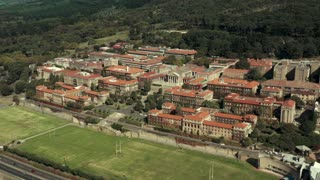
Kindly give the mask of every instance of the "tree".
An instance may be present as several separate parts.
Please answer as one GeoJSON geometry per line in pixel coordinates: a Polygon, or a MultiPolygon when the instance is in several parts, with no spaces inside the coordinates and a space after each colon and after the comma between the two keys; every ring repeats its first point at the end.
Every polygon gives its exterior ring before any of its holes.
{"type": "Polygon", "coordinates": [[[151,81],[147,81],[145,82],[144,83],[144,90],[145,92],[149,92],[151,89],[151,83],[152,85],[151,81]]]}
{"type": "Polygon", "coordinates": [[[304,101],[300,100],[302,99],[298,97],[299,96],[294,95],[293,96],[292,95],[290,99],[294,101],[295,101],[296,105],[297,108],[300,109],[305,106],[305,105],[304,101]]]}
{"type": "Polygon", "coordinates": [[[105,103],[107,105],[113,105],[114,103],[113,99],[109,97],[109,99],[108,97],[105,103]]]}
{"type": "Polygon", "coordinates": [[[18,80],[15,84],[15,88],[13,89],[15,89],[15,93],[18,94],[19,94],[25,91],[27,84],[26,82],[22,80],[18,80]]]}
{"type": "Polygon", "coordinates": [[[241,59],[240,61],[236,63],[236,68],[239,69],[250,69],[250,65],[247,59],[241,59]]]}
{"type": "Polygon", "coordinates": [[[126,105],[132,105],[134,102],[130,97],[126,102],[126,105]]]}
{"type": "Polygon", "coordinates": [[[254,68],[250,70],[246,77],[246,79],[250,81],[255,80],[261,80],[263,76],[261,72],[256,68],[254,68]]]}
{"type": "Polygon", "coordinates": [[[138,101],[134,107],[134,111],[135,110],[139,112],[143,112],[141,111],[145,108],[144,107],[141,101],[138,101]]]}
{"type": "Polygon", "coordinates": [[[31,70],[27,67],[25,68],[24,68],[20,76],[20,80],[26,81],[26,83],[29,79],[30,74],[31,70]]]}
{"type": "Polygon", "coordinates": [[[245,147],[248,147],[252,145],[252,140],[248,137],[246,138],[245,138],[241,140],[241,144],[245,147]]]}
{"type": "Polygon", "coordinates": [[[12,94],[13,90],[14,89],[10,86],[6,84],[2,84],[0,88],[0,92],[2,96],[7,96],[12,94]]]}
{"type": "Polygon", "coordinates": [[[14,95],[13,98],[13,103],[14,101],[16,105],[19,105],[20,101],[17,95],[14,95]]]}
{"type": "Polygon", "coordinates": [[[133,101],[137,101],[138,97],[137,96],[137,92],[136,91],[132,91],[130,95],[130,97],[133,101]]]}
{"type": "Polygon", "coordinates": [[[219,109],[220,107],[219,103],[218,103],[211,101],[205,100],[202,104],[201,106],[211,108],[219,109]]]}

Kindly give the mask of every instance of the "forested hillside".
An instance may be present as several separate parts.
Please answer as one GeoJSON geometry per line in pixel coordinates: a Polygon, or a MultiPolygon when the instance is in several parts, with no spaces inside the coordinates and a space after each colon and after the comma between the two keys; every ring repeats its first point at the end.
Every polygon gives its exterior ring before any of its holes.
{"type": "Polygon", "coordinates": [[[129,31],[129,39],[137,43],[150,44],[184,48],[193,48],[199,50],[199,56],[253,57],[297,58],[318,56],[320,47],[320,3],[316,0],[306,0],[302,1],[292,0],[250,0],[244,1],[232,0],[228,1],[216,0],[134,0],[57,0],[53,1],[47,0],[18,0],[11,4],[4,0],[0,6],[0,53],[10,57],[15,57],[14,52],[24,55],[29,58],[41,59],[55,56],[71,49],[79,51],[79,44],[112,35],[120,31],[129,31]],[[188,34],[168,33],[161,30],[176,29],[189,30],[188,34]]]}

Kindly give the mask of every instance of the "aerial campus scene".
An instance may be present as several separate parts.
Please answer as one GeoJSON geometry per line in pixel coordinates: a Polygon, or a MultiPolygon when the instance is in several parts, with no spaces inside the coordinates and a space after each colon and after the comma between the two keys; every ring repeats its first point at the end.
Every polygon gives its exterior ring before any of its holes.
{"type": "Polygon", "coordinates": [[[0,0],[0,179],[9,180],[23,179],[32,180],[133,179],[162,180],[167,179],[190,180],[320,180],[320,2],[313,0],[296,1],[258,0],[237,1],[196,0],[0,0]]]}

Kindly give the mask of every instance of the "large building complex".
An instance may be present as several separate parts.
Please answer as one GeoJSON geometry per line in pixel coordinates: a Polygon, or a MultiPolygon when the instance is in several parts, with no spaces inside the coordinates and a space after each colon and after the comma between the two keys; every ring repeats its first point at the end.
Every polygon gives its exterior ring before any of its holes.
{"type": "Polygon", "coordinates": [[[108,92],[121,94],[129,92],[138,90],[138,81],[136,80],[122,80],[112,76],[108,76],[110,77],[101,78],[98,82],[99,84],[99,88],[102,89],[107,90],[108,92]]]}
{"type": "Polygon", "coordinates": [[[233,93],[237,93],[241,95],[253,96],[254,95],[257,93],[258,85],[259,87],[259,82],[255,81],[251,81],[251,82],[245,80],[226,78],[218,78],[208,82],[208,89],[213,91],[214,93],[214,97],[219,98],[219,97],[223,97],[228,94],[233,93]]]}
{"type": "Polygon", "coordinates": [[[289,60],[285,59],[283,60],[279,60],[275,65],[273,71],[273,79],[276,80],[291,80],[303,82],[309,81],[309,79],[312,79],[316,81],[318,80],[320,76],[319,72],[320,66],[320,61],[318,60],[289,60]]]}
{"type": "MultiPolygon", "coordinates": [[[[90,90],[85,87],[82,86],[71,89],[66,90],[56,89],[50,89],[43,85],[40,85],[36,87],[36,97],[40,100],[52,104],[60,106],[67,106],[69,102],[70,103],[73,103],[82,106],[86,106],[92,104],[96,105],[101,104],[103,104],[106,100],[109,94],[108,92],[104,91],[99,92],[93,91],[90,90]]],[[[57,84],[61,86],[60,87],[64,86],[62,82],[57,84]]]]}
{"type": "Polygon", "coordinates": [[[114,76],[123,78],[136,79],[136,78],[146,72],[143,69],[135,68],[127,66],[122,66],[118,65],[116,66],[112,66],[107,68],[106,70],[106,74],[109,76],[114,76]]]}
{"type": "Polygon", "coordinates": [[[238,114],[245,114],[252,113],[259,114],[260,118],[271,119],[276,119],[275,115],[275,111],[277,110],[281,111],[280,122],[291,123],[294,121],[295,113],[295,103],[293,100],[277,101],[276,98],[271,97],[261,98],[253,97],[239,96],[241,95],[234,93],[232,93],[225,97],[224,102],[224,109],[228,112],[238,114]]]}
{"type": "Polygon", "coordinates": [[[64,79],[64,83],[67,84],[74,86],[86,86],[90,88],[92,87],[90,86],[97,86],[98,84],[98,80],[102,78],[102,76],[98,74],[96,74],[85,72],[79,71],[65,70],[62,72],[64,79]]]}
{"type": "Polygon", "coordinates": [[[270,88],[278,88],[282,90],[282,96],[289,95],[293,93],[297,93],[297,91],[306,92],[306,91],[310,92],[314,94],[315,98],[318,98],[320,94],[320,85],[315,83],[309,82],[294,81],[280,80],[268,80],[261,83],[262,90],[264,88],[272,87],[270,88]]]}
{"type": "Polygon", "coordinates": [[[176,104],[181,104],[186,107],[200,107],[204,101],[209,100],[211,100],[213,97],[213,92],[209,90],[200,91],[183,89],[180,87],[172,87],[174,88],[169,88],[164,91],[164,100],[168,102],[172,102],[176,104]]]}
{"type": "Polygon", "coordinates": [[[256,116],[252,115],[245,117],[234,117],[233,115],[229,114],[218,113],[218,112],[211,113],[205,109],[201,108],[197,110],[188,108],[181,108],[179,111],[181,112],[175,112],[176,106],[171,103],[164,103],[163,110],[159,110],[155,109],[149,111],[148,116],[149,123],[156,126],[160,126],[166,128],[170,128],[181,131],[188,134],[211,137],[223,137],[227,139],[237,140],[238,141],[244,138],[248,137],[252,130],[252,125],[257,118],[256,116]],[[249,123],[245,122],[248,121],[249,123]]]}

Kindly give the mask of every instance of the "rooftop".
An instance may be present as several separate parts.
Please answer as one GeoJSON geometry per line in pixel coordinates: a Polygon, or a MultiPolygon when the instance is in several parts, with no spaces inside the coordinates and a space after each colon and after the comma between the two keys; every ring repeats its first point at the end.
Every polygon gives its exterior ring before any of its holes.
{"type": "Polygon", "coordinates": [[[282,106],[287,107],[292,107],[290,108],[295,107],[295,103],[296,105],[295,101],[288,99],[290,100],[285,100],[283,104],[282,105],[282,106]]]}
{"type": "Polygon", "coordinates": [[[121,73],[133,74],[145,72],[143,71],[145,70],[141,69],[127,66],[123,66],[117,65],[118,66],[114,66],[107,68],[107,71],[111,71],[121,73]]]}
{"type": "Polygon", "coordinates": [[[261,89],[261,92],[279,92],[282,90],[280,88],[274,87],[265,87],[261,89]]]}
{"type": "Polygon", "coordinates": [[[203,124],[209,126],[217,127],[227,129],[232,129],[233,127],[233,125],[229,124],[222,123],[213,121],[204,121],[203,124]]]}
{"type": "Polygon", "coordinates": [[[239,121],[243,120],[243,116],[236,115],[232,114],[229,114],[218,112],[214,114],[215,117],[226,118],[230,119],[239,120],[239,121]]]}
{"type": "Polygon", "coordinates": [[[197,54],[197,51],[193,50],[179,49],[169,49],[164,52],[170,54],[187,55],[193,55],[197,54]]]}
{"type": "Polygon", "coordinates": [[[249,81],[251,82],[244,80],[239,79],[225,78],[218,78],[213,80],[209,82],[208,81],[208,85],[212,85],[227,86],[237,87],[252,88],[257,87],[259,84],[259,82],[255,81],[249,81]]]}
{"type": "Polygon", "coordinates": [[[199,96],[204,97],[210,94],[212,94],[214,93],[210,90],[198,91],[194,90],[190,90],[182,89],[181,87],[177,86],[178,87],[173,87],[165,90],[165,92],[176,95],[180,96],[195,97],[199,96]]]}
{"type": "Polygon", "coordinates": [[[270,66],[272,67],[272,64],[273,60],[271,59],[250,59],[249,57],[248,61],[250,65],[250,66],[257,67],[267,66],[271,67],[270,66]]]}
{"type": "Polygon", "coordinates": [[[263,98],[253,97],[240,96],[240,95],[235,93],[231,93],[224,98],[227,100],[231,100],[232,102],[246,104],[258,105],[263,104],[271,104],[269,105],[276,103],[276,98],[270,97],[263,98]]]}
{"type": "Polygon", "coordinates": [[[122,85],[127,85],[136,84],[137,82],[137,80],[126,80],[116,79],[118,78],[111,76],[107,76],[109,77],[106,77],[99,80],[106,84],[121,86],[122,85]]]}
{"type": "Polygon", "coordinates": [[[287,87],[301,89],[311,89],[319,91],[320,87],[320,84],[318,84],[310,82],[291,81],[284,80],[268,80],[261,83],[262,86],[268,86],[283,87],[287,87]]]}
{"type": "Polygon", "coordinates": [[[210,115],[209,112],[205,111],[201,112],[196,113],[198,114],[188,115],[187,115],[183,118],[185,119],[195,121],[202,121],[208,117],[210,115]]]}
{"type": "Polygon", "coordinates": [[[64,70],[66,71],[63,71],[64,76],[68,76],[76,78],[85,79],[92,79],[101,78],[102,76],[98,74],[96,74],[85,72],[69,70],[64,70]]]}

